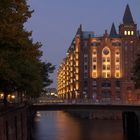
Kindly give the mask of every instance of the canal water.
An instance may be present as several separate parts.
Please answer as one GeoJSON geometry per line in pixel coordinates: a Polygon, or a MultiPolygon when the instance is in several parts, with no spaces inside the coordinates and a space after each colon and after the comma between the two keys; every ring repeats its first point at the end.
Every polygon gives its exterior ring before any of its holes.
{"type": "Polygon", "coordinates": [[[124,140],[123,135],[122,124],[121,120],[96,120],[82,119],[78,119],[65,112],[59,111],[41,111],[43,112],[38,112],[36,117],[35,117],[33,129],[33,140],[124,140]]]}

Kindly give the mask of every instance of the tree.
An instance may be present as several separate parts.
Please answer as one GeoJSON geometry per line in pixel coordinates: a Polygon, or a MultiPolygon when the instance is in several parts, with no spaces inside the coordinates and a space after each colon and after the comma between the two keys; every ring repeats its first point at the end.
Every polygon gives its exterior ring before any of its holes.
{"type": "Polygon", "coordinates": [[[41,53],[40,49],[42,45],[42,44],[38,42],[34,43],[33,42],[31,38],[32,33],[25,30],[24,27],[24,23],[27,22],[28,18],[30,18],[33,11],[30,11],[28,6],[26,0],[0,0],[0,89],[4,94],[4,99],[6,99],[8,93],[16,91],[26,93],[27,95],[34,96],[38,96],[41,92],[44,84],[44,80],[48,81],[48,83],[50,83],[48,75],[52,70],[48,68],[47,70],[46,66],[51,64],[50,63],[46,64],[43,62],[41,62],[42,51],[41,53]],[[46,69],[43,68],[45,67],[46,69]]]}
{"type": "Polygon", "coordinates": [[[48,86],[53,82],[50,78],[50,74],[54,72],[55,68],[55,66],[50,63],[48,63],[42,62],[42,70],[41,74],[42,72],[43,82],[43,90],[44,92],[44,88],[48,86]]]}

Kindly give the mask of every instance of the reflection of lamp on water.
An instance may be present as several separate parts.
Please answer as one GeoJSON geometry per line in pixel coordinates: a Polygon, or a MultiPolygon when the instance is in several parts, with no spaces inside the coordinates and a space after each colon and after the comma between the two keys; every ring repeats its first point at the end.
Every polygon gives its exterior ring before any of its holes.
{"type": "Polygon", "coordinates": [[[11,99],[15,99],[15,95],[11,95],[11,99]]]}
{"type": "Polygon", "coordinates": [[[4,95],[3,93],[0,93],[0,99],[3,99],[4,95]]]}
{"type": "Polygon", "coordinates": [[[7,98],[10,102],[15,100],[16,96],[14,95],[8,94],[7,98]]]}

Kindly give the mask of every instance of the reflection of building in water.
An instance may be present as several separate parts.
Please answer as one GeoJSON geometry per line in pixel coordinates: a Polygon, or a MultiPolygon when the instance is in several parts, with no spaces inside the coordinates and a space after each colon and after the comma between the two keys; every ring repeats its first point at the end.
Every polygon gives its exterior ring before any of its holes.
{"type": "Polygon", "coordinates": [[[123,22],[119,25],[119,32],[116,31],[114,23],[113,23],[109,34],[106,30],[103,36],[97,36],[92,32],[87,31],[83,31],[82,26],[79,27],[77,32],[67,52],[66,57],[61,64],[58,70],[57,82],[58,86],[57,88],[59,96],[66,99],[85,98],[90,98],[96,101],[109,102],[131,101],[134,97],[133,67],[137,55],[140,51],[140,37],[137,30],[137,25],[134,21],[128,4],[127,4],[123,18],[123,22]]]}

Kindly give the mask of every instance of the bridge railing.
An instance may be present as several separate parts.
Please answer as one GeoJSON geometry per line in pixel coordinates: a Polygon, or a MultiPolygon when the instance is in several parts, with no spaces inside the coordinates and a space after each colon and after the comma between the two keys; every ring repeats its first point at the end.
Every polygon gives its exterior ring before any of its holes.
{"type": "Polygon", "coordinates": [[[92,104],[101,105],[99,104],[104,105],[102,104],[109,105],[140,105],[140,102],[137,101],[133,102],[129,102],[115,101],[100,101],[96,100],[96,101],[92,99],[77,99],[69,100],[55,99],[50,99],[46,100],[45,98],[45,100],[41,99],[42,100],[36,100],[31,102],[34,104],[92,104]]]}

